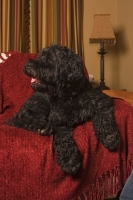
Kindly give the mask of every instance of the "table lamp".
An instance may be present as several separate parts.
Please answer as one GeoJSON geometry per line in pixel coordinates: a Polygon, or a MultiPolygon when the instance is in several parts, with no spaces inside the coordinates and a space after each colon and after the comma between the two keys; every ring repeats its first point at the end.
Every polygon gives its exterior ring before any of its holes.
{"type": "Polygon", "coordinates": [[[98,89],[103,90],[111,89],[109,87],[105,85],[104,72],[104,55],[107,53],[104,48],[104,43],[106,43],[110,45],[114,45],[116,41],[116,40],[112,27],[110,20],[110,14],[95,14],[94,16],[94,20],[93,29],[90,37],[89,40],[90,43],[99,43],[100,45],[100,51],[96,53],[100,54],[100,86],[99,84],[98,89]]]}

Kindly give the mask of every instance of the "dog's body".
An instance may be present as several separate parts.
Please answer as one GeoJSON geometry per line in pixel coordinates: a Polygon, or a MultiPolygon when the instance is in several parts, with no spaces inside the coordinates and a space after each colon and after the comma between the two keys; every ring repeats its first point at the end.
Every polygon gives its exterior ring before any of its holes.
{"type": "Polygon", "coordinates": [[[90,119],[93,125],[96,137],[102,142],[104,146],[110,150],[115,150],[118,145],[119,139],[117,127],[115,121],[113,100],[111,98],[100,91],[94,89],[89,81],[85,76],[83,63],[79,56],[66,47],[62,47],[57,45],[52,45],[49,47],[45,48],[40,52],[37,60],[30,60],[24,67],[24,73],[32,78],[32,86],[35,92],[22,106],[12,119],[8,121],[8,124],[18,127],[37,132],[42,135],[49,136],[54,133],[54,142],[53,146],[56,153],[57,151],[57,162],[66,173],[74,175],[81,166],[80,153],[73,138],[73,129],[78,125],[82,124],[90,119]]]}

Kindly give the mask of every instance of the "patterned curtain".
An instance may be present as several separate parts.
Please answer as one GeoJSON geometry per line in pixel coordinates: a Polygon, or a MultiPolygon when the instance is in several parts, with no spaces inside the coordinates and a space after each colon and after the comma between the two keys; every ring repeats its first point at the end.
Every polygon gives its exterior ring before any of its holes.
{"type": "Polygon", "coordinates": [[[23,52],[29,52],[34,53],[39,52],[43,48],[51,44],[58,44],[69,47],[76,53],[83,57],[83,10],[83,4],[84,0],[0,0],[0,17],[1,15],[0,22],[0,52],[12,50],[23,52]]]}
{"type": "Polygon", "coordinates": [[[11,50],[22,51],[22,46],[23,30],[24,32],[23,25],[23,15],[24,11],[23,0],[0,0],[0,52],[3,52],[11,50]]]}

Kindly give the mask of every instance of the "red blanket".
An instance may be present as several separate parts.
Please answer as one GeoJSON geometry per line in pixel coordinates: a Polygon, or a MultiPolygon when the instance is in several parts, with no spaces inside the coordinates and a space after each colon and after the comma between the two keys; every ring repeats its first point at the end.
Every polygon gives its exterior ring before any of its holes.
{"type": "Polygon", "coordinates": [[[49,137],[41,136],[36,133],[9,126],[3,123],[19,109],[21,105],[33,92],[30,86],[30,79],[22,73],[22,67],[27,61],[29,57],[36,58],[38,54],[28,54],[24,53],[10,52],[11,56],[0,64],[0,199],[3,200],[60,200],[79,200],[83,199],[94,200],[103,200],[105,196],[110,196],[116,194],[122,187],[130,173],[132,168],[133,158],[133,108],[130,104],[123,100],[118,99],[114,99],[115,105],[115,116],[121,138],[121,142],[118,151],[114,152],[109,151],[96,139],[91,122],[90,121],[76,128],[74,132],[74,137],[82,156],[82,167],[75,177],[72,177],[64,173],[57,164],[53,152],[52,144],[53,136],[49,137]]]}

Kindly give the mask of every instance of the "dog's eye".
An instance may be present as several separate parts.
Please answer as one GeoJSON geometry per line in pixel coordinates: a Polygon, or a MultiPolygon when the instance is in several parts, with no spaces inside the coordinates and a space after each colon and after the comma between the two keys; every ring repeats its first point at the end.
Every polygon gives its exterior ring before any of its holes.
{"type": "Polygon", "coordinates": [[[53,61],[49,59],[48,58],[47,62],[52,65],[53,63],[53,61]]]}

